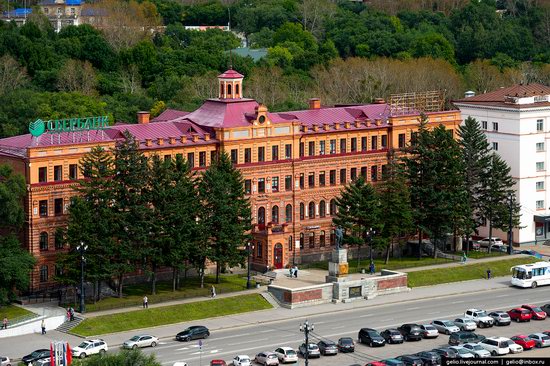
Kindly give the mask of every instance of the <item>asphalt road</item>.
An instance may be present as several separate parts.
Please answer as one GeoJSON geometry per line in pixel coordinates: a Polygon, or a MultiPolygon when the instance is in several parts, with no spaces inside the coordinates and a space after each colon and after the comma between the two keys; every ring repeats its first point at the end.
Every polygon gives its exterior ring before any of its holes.
{"type": "MultiPolygon", "coordinates": [[[[463,314],[467,308],[479,308],[487,310],[508,310],[515,306],[528,303],[540,304],[550,303],[550,292],[548,287],[540,287],[536,289],[509,288],[478,293],[467,296],[461,295],[374,307],[367,309],[344,311],[309,317],[308,320],[315,325],[312,337],[313,342],[324,338],[336,341],[340,337],[348,336],[357,339],[358,330],[363,327],[369,327],[381,330],[408,322],[427,323],[435,319],[453,319],[463,314]]],[[[185,361],[191,366],[209,365],[211,359],[223,359],[230,362],[236,354],[248,354],[251,358],[260,351],[271,351],[280,346],[289,346],[296,349],[304,340],[304,334],[300,332],[299,325],[306,319],[292,319],[287,321],[213,332],[207,340],[202,340],[202,350],[197,341],[187,342],[163,341],[154,349],[143,349],[148,354],[153,352],[163,365],[171,365],[176,361],[185,361]]],[[[399,345],[389,345],[379,348],[371,348],[361,344],[356,344],[356,353],[342,354],[310,360],[311,366],[336,365],[363,365],[369,361],[382,359],[436,348],[447,344],[448,336],[440,335],[437,339],[406,343],[399,345]]],[[[510,336],[546,330],[550,330],[550,320],[546,320],[485,329],[477,332],[486,336],[510,336]]],[[[524,356],[550,356],[546,350],[527,351],[524,356]]],[[[303,365],[305,360],[300,360],[299,364],[303,365]]]]}

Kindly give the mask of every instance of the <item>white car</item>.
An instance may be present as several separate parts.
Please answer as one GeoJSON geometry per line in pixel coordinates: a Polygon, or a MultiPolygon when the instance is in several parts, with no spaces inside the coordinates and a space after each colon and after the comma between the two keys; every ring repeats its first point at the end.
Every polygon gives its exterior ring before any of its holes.
{"type": "Polygon", "coordinates": [[[462,346],[465,348],[472,353],[473,353],[476,358],[480,358],[491,357],[491,353],[483,348],[482,346],[476,343],[467,343],[462,346]]]}
{"type": "Polygon", "coordinates": [[[473,331],[477,329],[477,324],[472,320],[467,318],[461,317],[463,318],[457,318],[454,320],[454,324],[463,331],[473,331]]]}
{"type": "Polygon", "coordinates": [[[181,361],[178,361],[174,363],[173,366],[187,366],[189,365],[185,362],[181,361]]]}
{"type": "Polygon", "coordinates": [[[122,348],[131,349],[135,349],[145,347],[156,347],[159,341],[157,337],[150,335],[145,335],[147,334],[143,335],[137,335],[131,338],[123,343],[122,348]]]}
{"type": "Polygon", "coordinates": [[[465,312],[464,316],[465,318],[473,320],[477,325],[478,328],[492,327],[494,324],[494,319],[488,315],[486,311],[478,309],[469,309],[465,312]]]}
{"type": "Polygon", "coordinates": [[[503,241],[500,238],[496,237],[492,237],[491,240],[487,237],[478,241],[478,244],[482,247],[488,248],[490,244],[491,248],[492,249],[496,249],[500,247],[503,247],[504,245],[503,241]]]}
{"type": "Polygon", "coordinates": [[[233,366],[251,366],[251,361],[248,355],[237,355],[233,360],[233,366]]]}
{"type": "Polygon", "coordinates": [[[279,365],[279,360],[276,353],[272,352],[259,352],[255,357],[254,361],[259,364],[266,366],[274,366],[279,365]]]}
{"type": "Polygon", "coordinates": [[[505,355],[511,352],[508,343],[506,339],[501,337],[490,337],[478,343],[480,345],[486,350],[490,352],[492,356],[505,355]]]}
{"type": "Polygon", "coordinates": [[[451,346],[449,348],[457,352],[457,358],[475,358],[475,354],[470,351],[469,349],[462,346],[451,346]]]}
{"type": "Polygon", "coordinates": [[[452,321],[448,320],[435,320],[430,323],[439,331],[439,332],[445,334],[449,334],[454,333],[460,331],[460,327],[459,329],[452,321]]]}
{"type": "Polygon", "coordinates": [[[108,351],[108,347],[105,341],[98,339],[90,340],[83,341],[79,346],[72,348],[72,356],[75,357],[85,358],[86,357],[95,354],[104,354],[108,351]]]}
{"type": "Polygon", "coordinates": [[[0,366],[11,366],[11,362],[9,358],[4,356],[0,356],[0,366]]]}
{"type": "Polygon", "coordinates": [[[281,363],[294,362],[298,362],[298,357],[297,353],[293,348],[289,347],[280,347],[275,350],[275,352],[279,360],[281,363]]]}
{"type": "Polygon", "coordinates": [[[423,324],[419,326],[422,332],[423,338],[437,338],[439,335],[439,331],[433,325],[429,324],[423,324]]]}
{"type": "Polygon", "coordinates": [[[47,358],[45,358],[37,360],[33,362],[32,361],[32,366],[50,366],[51,364],[51,358],[49,357],[47,358]]]}
{"type": "Polygon", "coordinates": [[[509,350],[510,348],[510,353],[516,354],[519,353],[523,352],[523,347],[516,343],[511,339],[510,338],[502,337],[508,344],[509,350]]]}

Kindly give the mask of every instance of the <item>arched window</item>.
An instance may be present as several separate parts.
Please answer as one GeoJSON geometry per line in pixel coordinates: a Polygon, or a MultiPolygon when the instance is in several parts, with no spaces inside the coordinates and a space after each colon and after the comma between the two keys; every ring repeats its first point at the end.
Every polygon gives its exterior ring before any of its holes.
{"type": "Polygon", "coordinates": [[[55,249],[58,250],[63,249],[63,244],[64,246],[63,239],[63,231],[61,230],[57,230],[55,233],[54,241],[55,243],[55,249]]]}
{"type": "Polygon", "coordinates": [[[310,219],[314,219],[315,217],[315,204],[314,202],[310,202],[308,206],[308,216],[310,219]]]}
{"type": "Polygon", "coordinates": [[[326,202],[323,200],[321,200],[319,204],[319,216],[321,217],[325,217],[326,215],[326,202]]]}
{"type": "Polygon", "coordinates": [[[320,232],[320,240],[319,238],[320,243],[320,247],[324,247],[325,245],[325,232],[324,230],[320,232]]]}
{"type": "Polygon", "coordinates": [[[232,93],[232,86],[231,84],[227,84],[227,93],[229,97],[232,93]]]}
{"type": "Polygon", "coordinates": [[[300,249],[303,249],[304,247],[304,234],[302,233],[300,233],[300,249]]]}
{"type": "Polygon", "coordinates": [[[276,205],[275,204],[272,208],[272,222],[276,224],[280,223],[279,222],[279,207],[276,205]]]}
{"type": "Polygon", "coordinates": [[[257,222],[260,229],[261,231],[265,226],[265,209],[264,207],[260,207],[258,210],[257,222]]]}
{"type": "Polygon", "coordinates": [[[331,199],[330,203],[329,212],[331,216],[335,215],[336,213],[336,203],[335,199],[331,199]]]}
{"type": "Polygon", "coordinates": [[[287,204],[285,210],[285,221],[287,222],[291,222],[292,220],[292,214],[293,216],[292,210],[292,206],[291,204],[287,204]]]}
{"type": "Polygon", "coordinates": [[[46,265],[42,265],[40,268],[40,282],[47,282],[48,280],[48,266],[46,265]]]}
{"type": "Polygon", "coordinates": [[[304,203],[300,203],[299,210],[300,210],[299,212],[300,216],[300,220],[304,220],[305,216],[305,208],[304,203]]]}
{"type": "Polygon", "coordinates": [[[311,232],[308,234],[309,248],[314,248],[315,244],[315,236],[314,232],[311,232]]]}
{"type": "Polygon", "coordinates": [[[334,229],[330,231],[330,245],[333,246],[335,245],[335,231],[334,229]]]}
{"type": "Polygon", "coordinates": [[[288,243],[288,249],[289,251],[293,251],[294,247],[293,238],[292,236],[289,236],[288,243]]]}
{"type": "Polygon", "coordinates": [[[222,84],[220,84],[220,97],[223,97],[224,91],[224,85],[222,84]]]}
{"type": "Polygon", "coordinates": [[[46,232],[41,232],[40,235],[39,242],[40,250],[43,251],[47,251],[48,249],[48,233],[46,232]]]}
{"type": "Polygon", "coordinates": [[[258,242],[257,245],[257,257],[261,258],[263,254],[263,247],[261,242],[258,242]]]}
{"type": "Polygon", "coordinates": [[[235,87],[235,94],[238,95],[239,93],[239,84],[236,84],[235,87]]]}

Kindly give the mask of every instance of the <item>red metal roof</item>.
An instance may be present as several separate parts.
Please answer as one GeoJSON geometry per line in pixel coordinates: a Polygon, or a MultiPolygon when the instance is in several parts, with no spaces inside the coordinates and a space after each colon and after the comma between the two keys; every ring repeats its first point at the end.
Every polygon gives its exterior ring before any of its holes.
{"type": "Polygon", "coordinates": [[[185,116],[190,113],[189,112],[176,110],[174,109],[167,109],[164,111],[158,116],[151,120],[151,122],[171,121],[185,116]]]}
{"type": "Polygon", "coordinates": [[[250,124],[247,119],[246,115],[250,113],[254,113],[258,104],[255,100],[243,98],[241,99],[209,99],[205,101],[203,105],[193,112],[184,117],[185,120],[189,120],[200,126],[212,127],[222,127],[229,128],[234,127],[249,126],[250,124]]]}
{"type": "Polygon", "coordinates": [[[232,69],[230,69],[221,74],[217,76],[219,77],[217,78],[226,79],[233,79],[244,78],[244,75],[243,75],[236,71],[232,69]]]}
{"type": "Polygon", "coordinates": [[[539,83],[533,83],[531,84],[517,84],[506,88],[502,88],[486,93],[454,101],[457,103],[464,104],[486,105],[499,106],[504,106],[514,108],[521,108],[537,106],[545,106],[550,104],[545,102],[526,104],[517,104],[505,102],[507,97],[520,97],[518,98],[537,96],[550,95],[550,87],[539,83]]]}

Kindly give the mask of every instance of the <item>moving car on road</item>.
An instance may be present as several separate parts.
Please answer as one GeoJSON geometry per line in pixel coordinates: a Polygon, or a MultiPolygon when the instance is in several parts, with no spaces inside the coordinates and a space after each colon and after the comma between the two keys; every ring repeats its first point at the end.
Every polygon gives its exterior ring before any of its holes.
{"type": "Polygon", "coordinates": [[[486,350],[480,345],[476,343],[467,343],[462,346],[465,348],[475,356],[475,358],[482,358],[489,357],[491,356],[490,352],[486,350]]]}
{"type": "Polygon", "coordinates": [[[159,341],[157,337],[150,335],[136,335],[123,343],[122,348],[129,349],[135,349],[145,347],[156,347],[159,341]]]}
{"type": "Polygon", "coordinates": [[[550,336],[547,335],[543,333],[532,333],[534,334],[529,334],[529,338],[533,339],[535,342],[535,346],[538,348],[546,347],[550,346],[550,336]]]}
{"type": "Polygon", "coordinates": [[[308,358],[319,358],[321,355],[318,345],[314,343],[309,343],[306,352],[306,347],[305,343],[302,343],[299,347],[298,352],[304,357],[305,357],[307,351],[308,355],[308,358]]]}
{"type": "Polygon", "coordinates": [[[486,311],[478,309],[469,309],[465,312],[464,317],[472,320],[477,323],[478,328],[492,327],[494,323],[494,319],[491,317],[487,315],[486,311]]]}
{"type": "Polygon", "coordinates": [[[411,323],[407,323],[409,324],[404,324],[398,328],[398,329],[402,335],[405,341],[417,340],[418,341],[422,339],[422,332],[420,326],[417,324],[411,323]]]}
{"type": "Polygon", "coordinates": [[[473,331],[477,329],[477,325],[473,320],[466,318],[463,317],[459,318],[455,318],[454,323],[460,330],[465,331],[473,331]]]}
{"type": "Polygon", "coordinates": [[[435,320],[430,323],[441,333],[446,334],[448,334],[446,335],[457,332],[461,330],[455,324],[455,323],[449,320],[435,320]]]}
{"type": "Polygon", "coordinates": [[[31,354],[27,355],[22,358],[22,362],[28,365],[28,364],[40,359],[45,358],[49,358],[50,356],[50,350],[48,349],[40,349],[33,351],[31,354]]]}
{"type": "Polygon", "coordinates": [[[449,347],[457,352],[457,358],[475,358],[475,354],[470,351],[469,349],[462,346],[452,346],[450,347],[449,347]]]}
{"type": "Polygon", "coordinates": [[[98,339],[91,340],[86,340],[76,347],[72,348],[72,356],[75,357],[85,358],[86,357],[95,354],[100,354],[100,355],[104,354],[108,351],[108,347],[105,341],[98,339]]]}
{"type": "Polygon", "coordinates": [[[272,352],[260,352],[255,356],[254,361],[259,364],[266,366],[277,365],[279,365],[279,360],[276,353],[272,352]]]}
{"type": "Polygon", "coordinates": [[[529,350],[535,347],[535,341],[530,338],[526,335],[521,334],[511,337],[511,340],[522,347],[525,350],[529,350]]]}
{"type": "Polygon", "coordinates": [[[495,325],[499,326],[503,326],[510,325],[511,323],[511,319],[509,315],[506,312],[502,311],[494,311],[487,314],[494,319],[495,325]]]}
{"type": "Polygon", "coordinates": [[[384,346],[386,342],[384,338],[375,329],[369,328],[361,328],[358,334],[358,342],[360,343],[367,344],[372,347],[380,347],[384,346]]]}
{"type": "Polygon", "coordinates": [[[422,335],[422,337],[427,339],[430,338],[437,338],[439,335],[439,331],[433,325],[429,324],[421,324],[420,327],[422,335]]]}
{"type": "Polygon", "coordinates": [[[536,320],[542,320],[546,319],[547,315],[545,311],[544,311],[539,307],[535,305],[525,304],[527,305],[522,305],[521,307],[530,311],[531,315],[531,319],[536,320]]]}
{"type": "Polygon", "coordinates": [[[178,341],[185,341],[187,342],[196,339],[205,339],[209,337],[210,333],[207,327],[203,326],[191,326],[183,331],[178,333],[175,338],[178,341]]]}
{"type": "Polygon", "coordinates": [[[238,355],[233,359],[232,364],[234,366],[251,366],[251,361],[248,355],[238,355]]]}
{"type": "Polygon", "coordinates": [[[289,347],[279,347],[274,351],[277,355],[279,362],[283,363],[294,362],[298,362],[298,356],[296,352],[293,348],[289,347]]]}
{"type": "Polygon", "coordinates": [[[384,338],[387,343],[398,344],[403,343],[403,337],[400,332],[396,329],[392,328],[388,328],[379,334],[384,338]]]}
{"type": "Polygon", "coordinates": [[[330,340],[322,340],[317,343],[317,344],[319,348],[320,352],[323,356],[330,355],[336,355],[338,352],[338,348],[335,342],[334,342],[330,340]]]}
{"type": "Polygon", "coordinates": [[[354,352],[355,345],[353,339],[349,337],[343,337],[339,339],[337,344],[339,352],[354,352]]]}
{"type": "Polygon", "coordinates": [[[507,341],[501,337],[490,337],[485,339],[478,343],[480,345],[486,350],[490,352],[493,357],[496,356],[508,354],[510,351],[510,349],[507,341]]]}
{"type": "Polygon", "coordinates": [[[528,322],[531,320],[532,316],[530,311],[526,309],[522,308],[515,308],[508,311],[508,314],[512,320],[514,320],[517,322],[528,322]]]}

